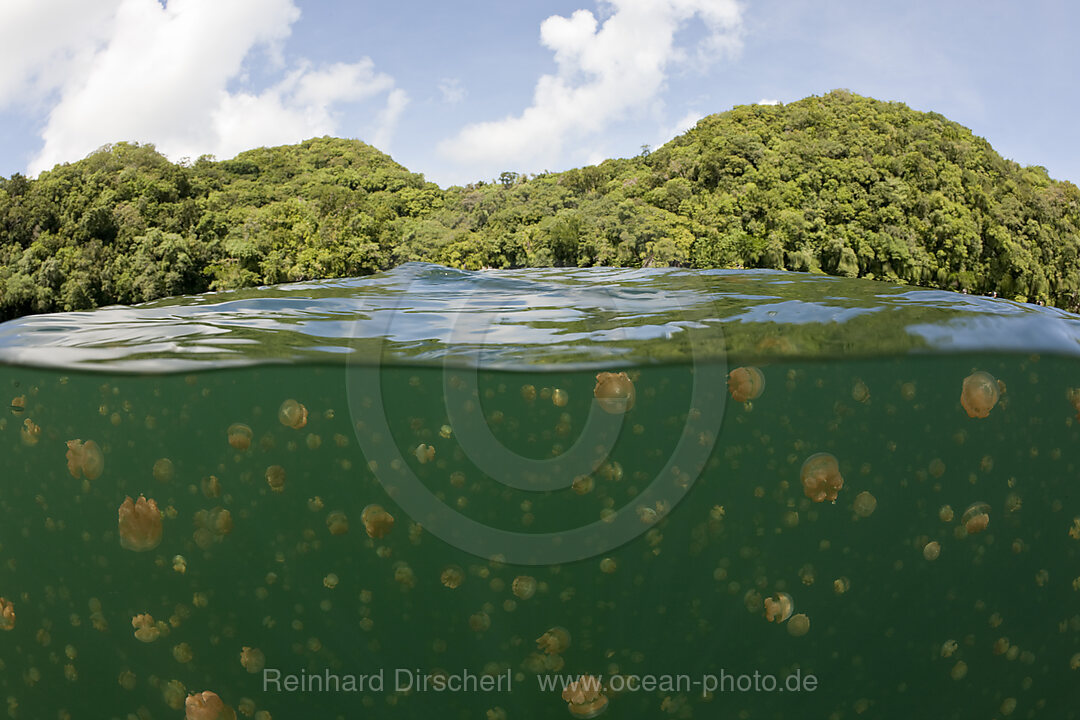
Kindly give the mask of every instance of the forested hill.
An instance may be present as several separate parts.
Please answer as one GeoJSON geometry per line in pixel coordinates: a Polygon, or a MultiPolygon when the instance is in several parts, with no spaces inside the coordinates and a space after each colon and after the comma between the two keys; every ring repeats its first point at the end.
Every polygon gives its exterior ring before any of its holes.
{"type": "Polygon", "coordinates": [[[1074,184],[1051,180],[1042,167],[1022,167],[999,156],[986,141],[937,114],[837,91],[785,105],[751,105],[705,118],[692,130],[651,153],[560,173],[523,176],[507,171],[496,181],[443,190],[362,142],[321,137],[298,145],[248,151],[231,160],[170,163],[151,146],[119,143],[29,180],[18,175],[0,181],[0,320],[29,313],[76,309],[226,288],[366,274],[415,259],[468,268],[573,265],[768,267],[866,277],[1043,302],[1080,310],[1080,192],[1074,184]]]}

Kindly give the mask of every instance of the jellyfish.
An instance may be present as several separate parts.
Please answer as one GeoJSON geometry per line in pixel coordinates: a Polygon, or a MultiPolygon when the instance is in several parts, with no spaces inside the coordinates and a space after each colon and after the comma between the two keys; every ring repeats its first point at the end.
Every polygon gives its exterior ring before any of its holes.
{"type": "Polygon", "coordinates": [[[810,626],[810,622],[807,615],[802,613],[791,616],[787,624],[787,629],[790,635],[797,637],[805,635],[808,631],[810,626]]]}
{"type": "Polygon", "coordinates": [[[260,672],[265,666],[265,654],[260,649],[243,646],[240,657],[240,661],[244,668],[250,673],[254,674],[260,672]]]}
{"type": "Polygon", "coordinates": [[[329,531],[333,535],[342,535],[348,533],[349,527],[347,516],[343,511],[334,511],[329,514],[326,521],[329,531]]]}
{"type": "Polygon", "coordinates": [[[967,534],[971,535],[981,532],[987,528],[990,520],[989,516],[990,506],[983,502],[975,502],[965,511],[961,519],[961,523],[967,534]]]}
{"type": "Polygon", "coordinates": [[[175,467],[172,461],[167,458],[160,458],[154,463],[152,472],[155,479],[161,483],[167,483],[172,481],[175,475],[175,467]]]}
{"type": "Polygon", "coordinates": [[[461,585],[465,578],[463,570],[456,565],[452,565],[445,568],[441,574],[440,579],[441,583],[446,587],[450,589],[456,589],[461,585]]]}
{"type": "Polygon", "coordinates": [[[554,406],[559,407],[565,407],[568,402],[568,393],[564,390],[560,388],[555,388],[552,393],[552,401],[554,406]]]}
{"type": "Polygon", "coordinates": [[[550,629],[537,639],[537,646],[547,654],[551,655],[560,654],[568,648],[571,640],[569,631],[561,627],[557,626],[550,629]]]}
{"type": "Polygon", "coordinates": [[[149,643],[158,639],[160,635],[160,631],[156,625],[153,617],[149,613],[144,613],[133,616],[131,623],[134,629],[134,637],[144,643],[149,643]]]}
{"type": "Polygon", "coordinates": [[[530,599],[535,594],[537,587],[537,582],[535,577],[522,575],[515,578],[512,584],[512,591],[514,595],[521,599],[526,600],[530,599]]]}
{"type": "Polygon", "coordinates": [[[737,368],[729,373],[728,380],[728,389],[733,399],[737,402],[744,403],[757,398],[762,394],[765,384],[764,376],[759,368],[748,366],[737,368]]]}
{"type": "Polygon", "coordinates": [[[118,509],[118,528],[121,546],[126,549],[138,552],[151,550],[157,547],[161,540],[163,530],[161,513],[153,499],[148,500],[141,495],[136,503],[129,495],[118,509]]]}
{"type": "Polygon", "coordinates": [[[211,691],[188,695],[185,702],[185,720],[224,720],[228,717],[224,703],[218,695],[211,691]]]}
{"type": "Polygon", "coordinates": [[[210,510],[199,510],[194,517],[194,522],[196,529],[193,536],[196,543],[201,549],[206,550],[214,543],[218,543],[222,541],[225,535],[229,534],[233,527],[232,517],[230,511],[221,507],[216,507],[210,510]]]}
{"type": "Polygon", "coordinates": [[[570,683],[562,692],[562,699],[567,702],[569,711],[574,717],[583,718],[594,718],[604,712],[608,703],[607,697],[601,693],[602,687],[600,678],[582,674],[577,680],[570,683]]]}
{"type": "Polygon", "coordinates": [[[20,436],[23,443],[28,446],[33,446],[37,444],[40,438],[41,432],[40,426],[33,422],[30,418],[25,418],[23,425],[20,429],[20,436]]]}
{"type": "Polygon", "coordinates": [[[172,648],[172,653],[175,660],[180,663],[185,664],[189,662],[193,659],[193,653],[189,644],[185,642],[182,642],[172,648]]]}
{"type": "Polygon", "coordinates": [[[394,524],[394,517],[379,505],[373,504],[365,507],[361,514],[361,520],[369,537],[379,539],[386,536],[391,530],[394,524]]]}
{"type": "Polygon", "coordinates": [[[765,612],[767,621],[772,622],[782,623],[786,621],[791,617],[793,609],[793,601],[790,595],[784,592],[778,592],[774,598],[766,598],[764,602],[765,612]]]}
{"type": "Polygon", "coordinates": [[[993,376],[983,371],[978,371],[964,379],[961,397],[961,403],[970,418],[986,418],[999,399],[999,385],[993,376]]]}
{"type": "Polygon", "coordinates": [[[928,561],[934,561],[940,556],[941,548],[940,543],[936,541],[931,541],[924,546],[923,551],[924,558],[928,561]]]}
{"type": "Polygon", "coordinates": [[[240,423],[236,423],[229,426],[227,430],[227,438],[230,446],[239,451],[243,451],[249,449],[253,435],[251,428],[245,424],[240,423]]]}
{"type": "Polygon", "coordinates": [[[284,468],[279,465],[273,465],[268,467],[265,474],[267,482],[271,490],[279,493],[284,491],[285,479],[286,474],[284,468]]]}
{"type": "Polygon", "coordinates": [[[278,418],[282,425],[296,429],[301,429],[307,425],[308,411],[304,405],[293,399],[287,399],[281,405],[278,412],[278,418]]]}
{"type": "Polygon", "coordinates": [[[635,401],[635,389],[633,383],[625,372],[614,373],[608,372],[601,372],[596,377],[597,382],[594,388],[594,396],[603,410],[610,414],[622,414],[632,409],[635,401]]]}
{"type": "Polygon", "coordinates": [[[822,452],[812,455],[804,462],[801,472],[801,479],[804,489],[804,494],[814,502],[835,501],[839,491],[843,486],[843,478],[840,473],[837,460],[832,454],[822,452]]]}
{"type": "Polygon", "coordinates": [[[81,474],[89,480],[95,480],[101,475],[104,465],[103,453],[98,445],[91,440],[84,443],[78,439],[66,441],[68,449],[66,455],[68,471],[77,479],[81,474]]]}
{"type": "Polygon", "coordinates": [[[865,518],[868,517],[875,511],[877,503],[876,499],[870,492],[864,491],[856,496],[854,503],[854,510],[857,516],[865,518]]]}
{"type": "Polygon", "coordinates": [[[0,630],[11,631],[15,626],[16,618],[14,604],[10,601],[3,597],[0,597],[0,630]]]}
{"type": "Polygon", "coordinates": [[[220,497],[222,490],[221,484],[218,478],[214,475],[210,475],[201,481],[201,489],[204,496],[209,499],[220,497]]]}
{"type": "Polygon", "coordinates": [[[328,573],[323,580],[323,585],[328,589],[332,589],[336,588],[339,583],[339,577],[334,573],[328,573]]]}
{"type": "Polygon", "coordinates": [[[415,449],[413,454],[422,465],[434,459],[435,455],[435,448],[429,445],[424,444],[420,444],[415,449]]]}

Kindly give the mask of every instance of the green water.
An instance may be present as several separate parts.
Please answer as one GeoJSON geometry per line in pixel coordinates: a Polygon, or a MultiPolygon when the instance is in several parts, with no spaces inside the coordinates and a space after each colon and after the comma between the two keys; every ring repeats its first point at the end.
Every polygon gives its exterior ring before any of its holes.
{"type": "MultiPolygon", "coordinates": [[[[212,689],[230,706],[267,711],[274,718],[342,717],[571,718],[558,692],[540,690],[538,678],[591,673],[619,686],[656,675],[657,688],[609,691],[606,717],[1005,717],[1074,718],[1080,646],[1080,541],[1070,535],[1080,511],[1075,491],[1079,428],[1065,393],[1080,377],[1076,360],[1009,354],[762,364],[766,390],[749,405],[727,402],[715,437],[703,469],[673,506],[653,513],[638,502],[651,483],[679,484],[662,472],[682,436],[699,367],[672,365],[630,367],[637,395],[598,464],[578,486],[538,492],[510,487],[477,469],[481,449],[462,447],[449,422],[443,369],[383,368],[378,386],[356,387],[348,369],[331,366],[264,367],[173,375],[97,374],[8,367],[2,373],[5,398],[26,397],[1,420],[0,594],[15,604],[16,625],[0,636],[1,681],[10,716],[25,718],[181,718],[184,694],[212,689]],[[607,508],[632,515],[640,533],[621,546],[551,565],[515,565],[474,556],[421,529],[387,490],[362,450],[371,433],[351,401],[380,395],[391,446],[429,492],[466,518],[510,532],[557,533],[599,520],[607,508]],[[239,662],[244,645],[262,650],[268,667],[284,674],[384,675],[382,690],[280,692],[239,662]],[[161,545],[147,552],[126,551],[118,542],[117,507],[142,493],[166,511],[161,545]],[[801,490],[800,466],[817,451],[835,455],[845,482],[836,502],[812,503],[801,490]],[[974,368],[991,373],[1008,387],[986,419],[969,418],[959,403],[962,381],[974,368]],[[504,678],[488,691],[397,692],[395,679],[440,672],[504,678]],[[72,477],[65,462],[66,440],[94,440],[105,453],[104,472],[93,481],[72,477]],[[811,624],[803,637],[765,619],[762,599],[786,591],[811,624]],[[195,541],[195,513],[216,507],[229,509],[234,528],[202,550],[195,541]],[[375,503],[395,517],[392,530],[379,540],[368,537],[360,514],[375,503]],[[137,641],[130,620],[142,612],[173,625],[155,642],[137,641]],[[554,660],[537,653],[537,639],[556,625],[569,631],[570,644],[554,660]],[[959,530],[961,514],[976,501],[989,504],[989,527],[971,536],[959,530]],[[292,397],[309,411],[303,429],[283,426],[277,409],[292,397]],[[233,423],[251,426],[251,448],[237,452],[226,439],[233,423]],[[781,686],[794,673],[814,683],[798,692],[765,692],[773,675],[781,686]],[[757,688],[702,690],[710,675],[748,685],[757,672],[757,688]],[[518,599],[511,588],[518,575],[536,579],[535,596],[518,599]],[[877,498],[870,517],[856,516],[853,499],[865,491],[877,498]],[[326,519],[334,510],[346,513],[348,533],[331,535],[326,519]],[[272,464],[286,469],[284,489],[274,493],[265,477],[272,464]],[[451,565],[460,568],[464,582],[451,590],[439,578],[451,565]],[[41,429],[33,445],[23,437],[27,418],[41,429]],[[419,444],[433,447],[435,456],[422,464],[414,452],[419,444]],[[153,471],[161,457],[172,461],[172,478],[153,471]],[[219,479],[221,496],[208,498],[204,480],[219,479]],[[940,557],[928,562],[922,548],[939,541],[940,557]],[[173,650],[185,642],[192,659],[180,663],[173,650]],[[172,569],[177,554],[187,560],[185,573],[172,569]]],[[[592,406],[595,373],[481,371],[475,378],[480,413],[497,441],[522,459],[547,459],[574,446],[592,406]]]]}

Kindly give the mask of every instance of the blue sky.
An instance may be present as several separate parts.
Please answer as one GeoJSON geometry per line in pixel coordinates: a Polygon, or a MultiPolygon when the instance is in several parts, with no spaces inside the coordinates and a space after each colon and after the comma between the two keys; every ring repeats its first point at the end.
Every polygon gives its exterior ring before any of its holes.
{"type": "Polygon", "coordinates": [[[1080,4],[1056,0],[1026,2],[913,0],[902,3],[846,0],[632,0],[511,3],[485,0],[392,3],[283,0],[1,0],[0,5],[0,175],[36,172],[83,157],[105,143],[123,140],[151,142],[173,160],[210,153],[222,160],[250,147],[291,143],[323,134],[362,138],[441,186],[497,177],[501,171],[555,171],[638,152],[641,145],[659,146],[706,115],[754,102],[790,102],[838,88],[941,113],[988,139],[1001,154],[1024,165],[1044,165],[1053,177],[1080,183],[1080,151],[1075,132],[1080,105],[1069,69],[1080,67],[1080,4]]]}

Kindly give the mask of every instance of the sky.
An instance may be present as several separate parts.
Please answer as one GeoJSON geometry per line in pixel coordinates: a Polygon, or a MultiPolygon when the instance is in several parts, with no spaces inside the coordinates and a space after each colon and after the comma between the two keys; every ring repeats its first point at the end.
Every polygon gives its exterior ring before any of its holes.
{"type": "Polygon", "coordinates": [[[484,0],[378,2],[326,0],[0,0],[0,175],[34,175],[119,140],[153,144],[173,161],[209,154],[224,160],[253,147],[289,144],[324,135],[362,139],[442,187],[495,178],[502,172],[558,171],[640,153],[642,144],[656,148],[694,125],[701,117],[750,103],[789,103],[838,88],[940,114],[973,130],[1009,160],[1046,167],[1052,177],[1080,184],[1080,144],[1076,139],[1080,100],[1072,74],[1080,65],[1080,4],[1062,0],[905,0],[586,0],[515,2],[484,0]]]}

